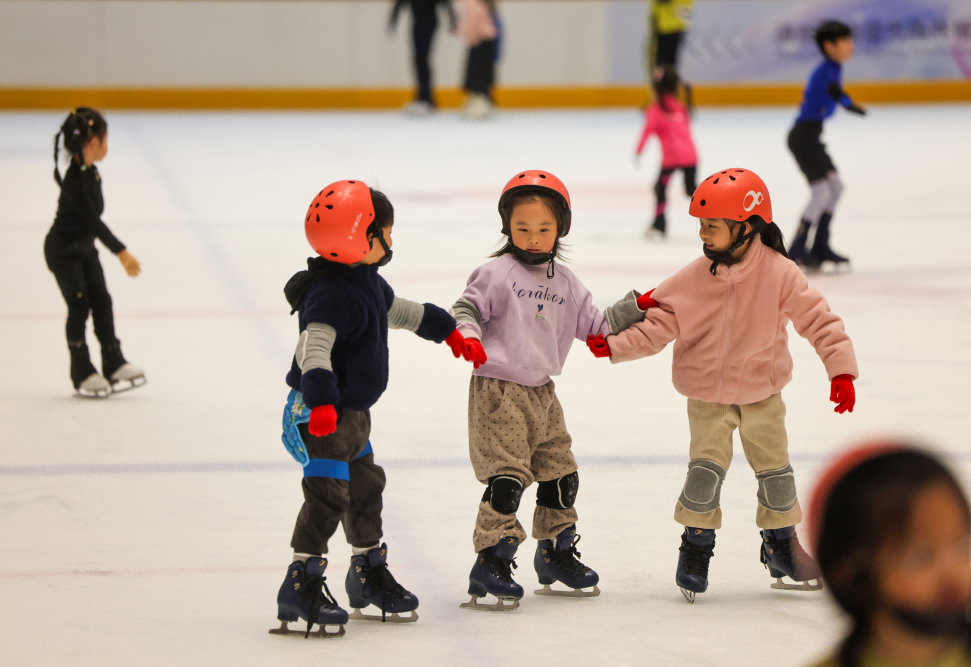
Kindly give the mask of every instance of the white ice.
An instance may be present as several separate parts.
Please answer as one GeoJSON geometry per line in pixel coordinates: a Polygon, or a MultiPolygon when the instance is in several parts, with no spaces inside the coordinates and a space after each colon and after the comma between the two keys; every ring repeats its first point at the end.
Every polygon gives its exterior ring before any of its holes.
{"type": "MultiPolygon", "coordinates": [[[[670,188],[671,241],[659,246],[644,241],[658,156],[654,145],[637,172],[629,159],[641,116],[631,112],[507,113],[478,125],[449,114],[419,121],[394,114],[110,114],[110,154],[102,166],[107,223],[142,263],[144,275],[131,281],[108,251],[101,250],[125,354],[147,370],[148,386],[101,402],[72,397],[63,327],[65,307],[43,259],[42,243],[57,204],[50,148],[61,114],[0,114],[0,395],[0,651],[3,665],[285,665],[289,664],[474,665],[805,665],[835,645],[842,623],[825,595],[774,591],[758,557],[754,477],[740,455],[722,491],[724,514],[707,593],[688,606],[673,582],[680,528],[671,518],[688,459],[685,401],[670,385],[670,354],[617,367],[594,359],[580,342],[557,383],[580,464],[579,527],[583,560],[601,573],[601,597],[577,600],[534,596],[533,539],[522,545],[516,576],[528,592],[518,612],[497,614],[460,610],[474,558],[470,533],[482,488],[472,474],[466,447],[467,364],[405,332],[391,332],[391,386],[374,409],[372,443],[388,475],[384,517],[393,574],[422,600],[417,625],[351,624],[344,639],[323,642],[273,636],[276,592],[290,560],[289,536],[301,501],[299,469],[280,444],[280,419],[297,328],[281,289],[310,253],[301,228],[306,207],[322,186],[337,179],[359,178],[386,191],[396,207],[395,259],[383,272],[400,295],[449,306],[499,240],[497,193],[517,169],[546,168],[564,179],[575,201],[570,264],[604,307],[632,288],[648,289],[701,253],[678,177],[670,188]]],[[[847,186],[834,225],[833,247],[853,257],[853,273],[812,278],[847,324],[862,369],[855,413],[834,415],[825,371],[809,344],[791,332],[796,374],[785,393],[791,454],[804,504],[823,460],[851,442],[878,434],[907,433],[945,451],[966,476],[971,459],[968,375],[971,370],[971,264],[968,257],[971,106],[874,107],[867,118],[838,116],[824,134],[847,186]]],[[[702,110],[695,121],[702,175],[740,165],[760,172],[770,187],[776,218],[790,235],[809,192],[784,144],[792,110],[702,110]]],[[[341,603],[349,549],[339,532],[332,542],[329,584],[341,603]]],[[[519,515],[528,530],[532,503],[529,491],[519,515]]]]}

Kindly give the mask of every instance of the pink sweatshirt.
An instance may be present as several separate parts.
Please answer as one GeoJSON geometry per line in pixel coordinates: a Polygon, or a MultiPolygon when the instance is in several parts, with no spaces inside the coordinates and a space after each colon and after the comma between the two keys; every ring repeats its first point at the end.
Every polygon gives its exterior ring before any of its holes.
{"type": "Polygon", "coordinates": [[[657,354],[671,341],[675,341],[672,368],[673,383],[678,392],[688,397],[712,403],[743,405],[761,401],[778,392],[790,382],[793,363],[788,348],[787,324],[791,319],[798,334],[809,340],[822,360],[830,379],[842,374],[859,375],[852,344],[839,317],[831,312],[824,296],[808,285],[808,280],[794,263],[766,246],[756,237],[741,262],[731,267],[720,265],[714,278],[709,271],[711,261],[703,256],[660,284],[652,295],[661,305],[647,310],[644,320],[608,339],[614,364],[657,354]]]}
{"type": "Polygon", "coordinates": [[[604,315],[593,303],[592,295],[568,268],[556,262],[554,279],[547,279],[547,264],[531,266],[518,261],[511,252],[477,268],[469,278],[466,289],[452,309],[462,336],[480,339],[489,360],[473,374],[509,381],[528,386],[539,386],[560,374],[574,339],[585,340],[589,335],[609,334],[609,327],[604,315]]]}
{"type": "Polygon", "coordinates": [[[494,20],[488,5],[481,0],[463,0],[460,17],[457,28],[458,34],[465,40],[467,45],[471,48],[487,40],[495,39],[497,34],[494,20]]]}
{"type": "Polygon", "coordinates": [[[665,100],[670,112],[665,112],[656,101],[645,111],[645,123],[636,150],[637,156],[642,153],[645,145],[652,134],[656,134],[661,144],[662,154],[662,168],[692,166],[697,165],[698,159],[691,133],[690,120],[686,109],[674,96],[668,95],[665,100]]]}

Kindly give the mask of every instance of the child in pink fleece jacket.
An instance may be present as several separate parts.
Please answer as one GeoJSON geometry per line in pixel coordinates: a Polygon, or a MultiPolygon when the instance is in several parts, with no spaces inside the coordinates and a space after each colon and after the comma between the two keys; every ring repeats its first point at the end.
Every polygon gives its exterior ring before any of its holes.
{"type": "Polygon", "coordinates": [[[671,177],[679,168],[683,172],[685,192],[691,197],[696,187],[697,152],[691,135],[690,114],[692,110],[690,86],[683,84],[673,67],[665,65],[656,68],[652,77],[655,102],[646,109],[643,129],[635,151],[635,164],[639,165],[639,160],[645,146],[652,135],[657,135],[661,145],[662,155],[661,170],[654,189],[657,201],[654,222],[646,231],[647,237],[664,237],[666,233],[666,190],[671,177]],[[682,105],[678,98],[683,87],[688,107],[682,105]]]}
{"type": "Polygon", "coordinates": [[[621,322],[611,306],[603,313],[594,305],[591,294],[570,270],[555,261],[559,256],[559,239],[568,233],[572,222],[569,195],[563,183],[549,172],[533,170],[520,173],[505,186],[498,205],[507,244],[470,276],[466,290],[452,309],[475,366],[469,393],[469,450],[476,478],[487,487],[479,507],[472,543],[478,555],[470,576],[471,601],[462,607],[493,610],[517,607],[524,590],[512,578],[512,560],[526,533],[515,515],[525,488],[537,481],[537,498],[531,535],[538,541],[533,563],[543,588],[540,594],[582,596],[599,594],[597,573],[578,561],[575,502],[579,479],[571,441],[551,376],[559,375],[574,340],[618,332],[644,317],[642,312],[621,322]],[[476,600],[491,593],[499,600],[493,605],[478,604],[476,600]],[[557,580],[574,590],[560,593],[548,587],[557,580]]]}
{"type": "Polygon", "coordinates": [[[642,321],[605,340],[594,337],[587,342],[596,356],[610,357],[614,364],[657,354],[673,340],[673,384],[687,398],[691,443],[687,478],[675,510],[675,520],[685,526],[676,578],[688,601],[707,588],[708,563],[713,554],[715,530],[721,527],[720,489],[732,458],[732,434],[738,428],[745,456],[755,472],[759,490],[756,523],[762,530],[762,561],[777,580],[773,587],[818,590],[819,569],[798,543],[794,527],[803,519],[788,454],[781,389],[790,381],[793,364],[788,350],[787,325],[791,319],[796,331],[813,345],[831,380],[831,400],[838,403],[836,412],[852,411],[856,398],[852,380],[859,375],[853,348],[840,319],[786,254],[781,233],[773,220],[768,190],[758,176],[745,169],[729,169],[712,175],[702,183],[691,200],[689,214],[700,218],[704,255],[636,301],[638,308],[649,308],[642,321]],[[783,575],[803,584],[782,584],[783,575]]]}

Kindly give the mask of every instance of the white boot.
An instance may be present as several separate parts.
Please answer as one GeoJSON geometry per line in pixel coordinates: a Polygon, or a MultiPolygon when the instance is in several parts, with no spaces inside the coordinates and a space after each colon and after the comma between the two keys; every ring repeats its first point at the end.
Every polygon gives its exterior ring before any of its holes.
{"type": "Polygon", "coordinates": [[[465,109],[465,114],[467,118],[477,120],[484,119],[489,116],[492,110],[492,106],[487,96],[482,94],[475,94],[470,97],[468,104],[465,109]]]}
{"type": "Polygon", "coordinates": [[[132,364],[126,362],[113,373],[110,378],[112,391],[117,392],[124,391],[145,384],[146,380],[143,369],[132,364]]]}
{"type": "Polygon", "coordinates": [[[406,115],[413,116],[427,116],[432,114],[434,110],[430,103],[424,101],[416,100],[404,107],[403,111],[406,115]]]}
{"type": "Polygon", "coordinates": [[[85,397],[100,398],[108,397],[112,390],[111,386],[99,373],[92,373],[78,386],[77,390],[78,394],[85,397]]]}

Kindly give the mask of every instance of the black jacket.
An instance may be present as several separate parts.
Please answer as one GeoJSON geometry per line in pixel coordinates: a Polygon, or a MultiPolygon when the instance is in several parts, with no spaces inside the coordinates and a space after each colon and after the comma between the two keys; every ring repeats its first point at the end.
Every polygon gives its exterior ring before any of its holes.
{"type": "Polygon", "coordinates": [[[126,248],[112,233],[101,219],[104,207],[100,176],[95,165],[83,169],[73,160],[62,181],[56,216],[49,235],[49,242],[60,249],[93,247],[94,238],[98,238],[112,253],[117,254],[126,248]]]}

